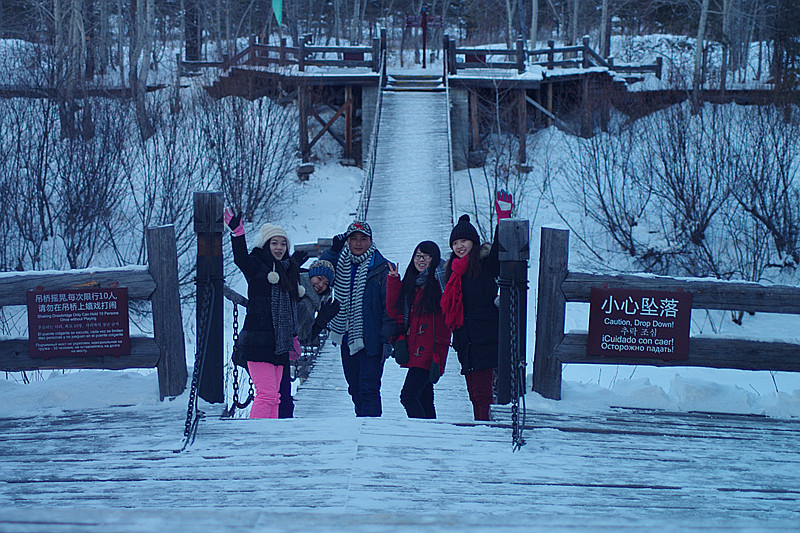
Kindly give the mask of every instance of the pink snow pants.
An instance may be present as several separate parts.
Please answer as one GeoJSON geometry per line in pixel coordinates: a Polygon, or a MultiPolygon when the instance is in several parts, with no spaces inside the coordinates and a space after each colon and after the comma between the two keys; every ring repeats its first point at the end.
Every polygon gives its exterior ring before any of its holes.
{"type": "Polygon", "coordinates": [[[280,385],[283,373],[283,366],[277,366],[270,363],[247,361],[248,369],[256,391],[249,417],[252,418],[278,418],[279,405],[280,401],[280,385]]]}

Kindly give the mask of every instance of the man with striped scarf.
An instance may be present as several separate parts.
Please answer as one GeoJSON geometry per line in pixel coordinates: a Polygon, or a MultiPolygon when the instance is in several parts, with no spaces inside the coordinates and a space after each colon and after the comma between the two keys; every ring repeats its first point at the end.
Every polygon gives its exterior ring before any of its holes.
{"type": "Polygon", "coordinates": [[[394,323],[388,316],[386,310],[386,280],[389,269],[387,261],[376,248],[372,240],[372,230],[366,222],[357,221],[350,224],[345,233],[334,238],[334,246],[323,254],[320,259],[329,260],[335,267],[334,297],[341,305],[339,312],[329,324],[330,338],[334,344],[340,346],[344,373],[357,416],[381,416],[382,410],[380,391],[383,368],[388,341],[394,331],[394,323]]]}

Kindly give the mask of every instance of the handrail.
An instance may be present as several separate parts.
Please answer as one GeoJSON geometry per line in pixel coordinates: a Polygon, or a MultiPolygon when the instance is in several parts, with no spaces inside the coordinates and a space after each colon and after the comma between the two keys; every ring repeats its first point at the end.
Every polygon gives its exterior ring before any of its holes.
{"type": "Polygon", "coordinates": [[[448,165],[450,196],[451,218],[452,225],[456,225],[455,187],[454,182],[453,157],[452,142],[451,120],[450,99],[449,79],[446,68],[445,70],[444,68],[443,79],[445,87],[447,116],[446,115],[447,125],[447,138],[448,165]]]}
{"type": "Polygon", "coordinates": [[[375,116],[370,139],[370,144],[366,166],[359,203],[356,213],[356,220],[364,221],[366,220],[375,168],[378,137],[381,114],[383,90],[386,76],[386,49],[381,54],[380,72],[376,103],[376,107],[375,116]]]}
{"type": "Polygon", "coordinates": [[[544,48],[529,50],[524,49],[524,44],[519,49],[496,49],[484,47],[461,47],[449,46],[449,52],[452,56],[455,70],[466,68],[475,68],[518,69],[523,73],[526,65],[532,65],[545,66],[550,69],[557,67],[581,67],[585,68],[593,65],[623,72],[654,72],[658,78],[661,72],[660,58],[653,64],[630,65],[618,66],[613,64],[613,59],[606,60],[589,47],[588,38],[584,38],[582,44],[556,47],[554,41],[548,41],[548,47],[544,48]],[[521,55],[525,58],[522,63],[518,62],[491,60],[493,56],[499,59],[521,55]],[[572,53],[581,54],[580,58],[568,59],[563,56],[572,53]],[[465,61],[455,61],[456,54],[465,56],[465,61]],[[534,60],[538,56],[546,56],[546,60],[540,61],[534,60]],[[562,60],[555,60],[555,54],[561,54],[562,60]]]}

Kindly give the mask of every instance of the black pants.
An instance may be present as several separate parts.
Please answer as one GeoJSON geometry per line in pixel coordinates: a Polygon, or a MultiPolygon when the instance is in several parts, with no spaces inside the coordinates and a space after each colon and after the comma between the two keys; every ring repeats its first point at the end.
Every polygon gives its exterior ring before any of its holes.
{"type": "Polygon", "coordinates": [[[433,385],[429,378],[429,371],[424,369],[411,367],[408,371],[400,396],[401,403],[404,407],[409,418],[416,418],[435,419],[436,415],[434,405],[434,398],[433,385]]]}
{"type": "Polygon", "coordinates": [[[279,418],[293,418],[294,403],[291,391],[292,390],[290,368],[290,364],[288,364],[283,366],[283,374],[279,390],[280,394],[279,413],[279,418]]]}

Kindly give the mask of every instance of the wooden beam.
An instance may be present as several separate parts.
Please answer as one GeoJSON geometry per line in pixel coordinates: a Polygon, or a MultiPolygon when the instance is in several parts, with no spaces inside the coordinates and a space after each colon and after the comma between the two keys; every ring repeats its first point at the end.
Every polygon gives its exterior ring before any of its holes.
{"type": "Polygon", "coordinates": [[[130,355],[116,356],[76,356],[45,358],[33,358],[29,357],[28,339],[13,339],[0,341],[0,371],[13,372],[53,369],[105,369],[152,368],[156,367],[160,358],[160,350],[154,339],[149,337],[130,336],[130,343],[131,351],[130,355]]]}
{"type": "Polygon", "coordinates": [[[310,149],[308,139],[307,110],[309,106],[307,101],[308,99],[308,89],[303,85],[298,86],[298,101],[299,123],[299,139],[301,158],[304,163],[310,161],[310,149]]]}
{"type": "Polygon", "coordinates": [[[526,145],[527,129],[527,105],[525,101],[529,99],[524,88],[518,91],[517,104],[517,115],[518,137],[518,164],[524,164],[527,159],[527,149],[526,145]]]}
{"type": "Polygon", "coordinates": [[[161,399],[178,396],[185,390],[188,376],[187,370],[182,316],[178,280],[177,250],[174,226],[167,226],[148,228],[146,239],[149,269],[158,286],[150,298],[152,307],[154,339],[159,348],[158,374],[160,395],[161,399]]]}
{"type": "Polygon", "coordinates": [[[473,89],[468,89],[468,93],[470,112],[470,116],[472,128],[472,149],[477,150],[480,146],[478,112],[479,114],[478,95],[473,89]]]}
{"type": "Polygon", "coordinates": [[[669,360],[634,357],[608,357],[587,355],[587,334],[570,333],[566,335],[555,351],[555,355],[561,363],[578,363],[644,365],[664,367],[673,366],[699,367],[737,369],[741,370],[800,371],[800,345],[791,343],[758,341],[732,338],[689,338],[689,354],[687,360],[669,360]]]}
{"type": "Polygon", "coordinates": [[[348,159],[352,158],[353,151],[352,147],[353,139],[353,91],[351,84],[345,87],[345,104],[347,107],[345,114],[345,155],[348,159]]]}
{"type": "Polygon", "coordinates": [[[350,105],[349,101],[344,103],[338,110],[330,120],[326,123],[313,109],[309,109],[312,115],[323,125],[323,129],[315,136],[309,144],[308,149],[310,150],[326,131],[329,132],[332,137],[337,140],[342,147],[346,149],[345,141],[333,132],[328,130],[336,120],[340,116],[345,112],[350,105]]]}
{"type": "Polygon", "coordinates": [[[766,286],[755,283],[726,281],[700,278],[696,279],[687,278],[679,279],[659,276],[609,275],[569,272],[561,287],[562,294],[569,302],[590,302],[591,287],[620,288],[646,290],[657,290],[673,292],[682,291],[693,293],[692,307],[698,309],[735,310],[791,314],[800,314],[800,287],[781,285],[766,286]]]}
{"type": "Polygon", "coordinates": [[[542,227],[541,235],[536,324],[533,382],[533,390],[546,398],[560,399],[561,387],[561,362],[555,354],[555,349],[560,345],[563,338],[566,313],[566,300],[561,290],[561,286],[568,273],[569,231],[542,227]]]}
{"type": "Polygon", "coordinates": [[[198,390],[200,397],[210,403],[224,403],[223,364],[223,329],[223,286],[224,276],[222,256],[223,208],[224,202],[222,193],[217,191],[196,191],[194,195],[194,229],[197,236],[196,307],[196,327],[198,342],[198,357],[204,357],[198,390]]]}
{"type": "Polygon", "coordinates": [[[57,272],[4,272],[0,278],[0,307],[14,305],[27,305],[27,291],[41,286],[46,290],[61,290],[80,287],[97,287],[101,288],[118,286],[127,287],[129,299],[148,299],[156,288],[156,282],[146,266],[133,265],[119,268],[100,268],[80,269],[57,272]]]}

